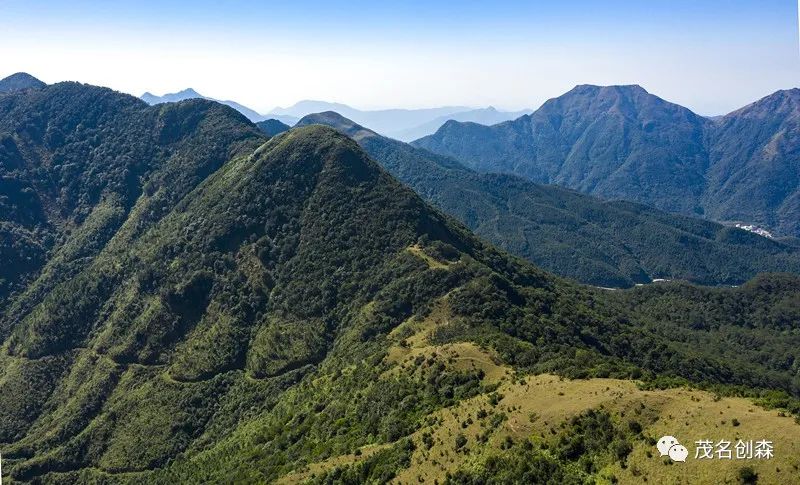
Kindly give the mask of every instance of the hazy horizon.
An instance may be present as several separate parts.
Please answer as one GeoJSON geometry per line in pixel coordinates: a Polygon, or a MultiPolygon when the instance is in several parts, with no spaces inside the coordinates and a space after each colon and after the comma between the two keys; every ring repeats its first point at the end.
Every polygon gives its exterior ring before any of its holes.
{"type": "Polygon", "coordinates": [[[317,100],[342,103],[359,109],[493,106],[503,110],[536,109],[547,99],[560,95],[579,84],[639,84],[652,93],[705,115],[725,114],[777,90],[800,86],[796,3],[710,0],[698,6],[688,0],[640,2],[582,0],[565,5],[549,5],[543,2],[501,1],[486,6],[476,2],[409,2],[403,5],[380,5],[359,1],[335,5],[314,1],[268,4],[238,0],[219,5],[212,2],[145,1],[110,5],[94,1],[11,1],[0,2],[0,54],[4,60],[0,77],[24,70],[48,83],[72,80],[105,86],[137,96],[147,92],[160,95],[190,88],[215,99],[236,101],[262,113],[303,100],[317,100]]]}

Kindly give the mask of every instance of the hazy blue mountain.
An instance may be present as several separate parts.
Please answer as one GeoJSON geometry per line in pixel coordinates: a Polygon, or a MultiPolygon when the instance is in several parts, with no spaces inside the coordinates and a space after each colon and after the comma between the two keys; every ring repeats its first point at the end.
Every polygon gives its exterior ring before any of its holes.
{"type": "Polygon", "coordinates": [[[461,106],[420,109],[396,109],[374,110],[361,110],[342,104],[322,101],[304,100],[288,108],[276,108],[269,113],[270,117],[274,115],[293,116],[298,118],[315,113],[329,111],[334,111],[358,123],[365,125],[386,136],[395,137],[401,136],[403,132],[442,117],[471,110],[470,108],[461,106]]]}
{"type": "Polygon", "coordinates": [[[531,112],[531,110],[511,111],[502,111],[490,106],[491,107],[471,110],[452,114],[440,117],[423,124],[416,127],[394,133],[394,138],[403,141],[409,142],[434,133],[447,121],[452,120],[463,122],[472,122],[484,125],[491,125],[506,121],[512,120],[531,112]]]}
{"type": "Polygon", "coordinates": [[[46,86],[45,83],[27,73],[22,72],[18,72],[0,80],[0,94],[26,89],[40,88],[46,86]]]}
{"type": "Polygon", "coordinates": [[[248,107],[234,101],[228,100],[219,100],[204,96],[191,88],[188,88],[175,93],[169,93],[162,96],[154,95],[148,92],[139,97],[150,105],[169,102],[177,102],[189,99],[205,99],[219,102],[235,109],[244,115],[250,120],[254,122],[263,121],[267,119],[277,119],[282,122],[292,126],[298,119],[290,116],[265,116],[248,107]]]}
{"type": "Polygon", "coordinates": [[[562,96],[550,100],[533,114],[488,127],[472,123],[446,122],[436,133],[413,142],[415,146],[457,158],[476,170],[517,174],[538,182],[557,184],[601,197],[637,201],[668,211],[701,216],[724,222],[738,222],[761,226],[778,235],[800,237],[800,140],[798,136],[799,90],[780,91],[740,110],[715,120],[699,116],[684,108],[650,94],[638,86],[579,86],[562,96]]]}
{"type": "Polygon", "coordinates": [[[192,88],[188,88],[174,93],[169,93],[159,96],[146,92],[140,98],[151,105],[170,102],[177,102],[189,99],[209,99],[199,93],[192,88]]]}
{"type": "Polygon", "coordinates": [[[800,272],[800,249],[750,233],[704,220],[671,214],[630,202],[609,202],[552,185],[540,185],[511,174],[484,174],[468,169],[455,160],[380,135],[334,112],[326,112],[303,117],[297,125],[321,124],[333,127],[353,138],[377,161],[393,175],[410,186],[426,200],[462,222],[477,234],[512,253],[525,258],[550,271],[598,286],[617,287],[649,282],[653,279],[683,279],[706,284],[739,284],[764,271],[783,271],[800,272]]]}

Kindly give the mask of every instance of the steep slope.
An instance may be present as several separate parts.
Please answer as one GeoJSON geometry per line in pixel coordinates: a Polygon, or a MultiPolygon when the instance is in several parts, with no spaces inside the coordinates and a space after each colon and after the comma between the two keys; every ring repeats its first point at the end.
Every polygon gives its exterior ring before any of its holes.
{"type": "MultiPolygon", "coordinates": [[[[770,389],[771,403],[791,408],[800,392],[797,370],[800,279],[784,275],[763,276],[737,289],[711,290],[683,284],[658,285],[629,292],[608,292],[570,284],[489,246],[427,204],[374,163],[353,140],[325,126],[302,127],[267,139],[240,115],[217,103],[195,100],[154,107],[112,91],[73,83],[1,97],[4,137],[26,140],[19,151],[34,193],[64,199],[66,210],[42,203],[51,224],[65,226],[42,268],[22,292],[10,296],[0,319],[0,436],[6,473],[16,480],[43,483],[169,483],[270,482],[310,463],[354,452],[367,445],[384,446],[389,454],[366,474],[384,481],[408,466],[409,438],[443,410],[477,396],[496,401],[499,376],[461,358],[470,355],[524,373],[554,372],[571,377],[641,377],[650,381],[680,377],[698,383],[739,385],[738,393],[770,389]],[[418,344],[436,346],[437,355],[403,360],[418,344]],[[439,355],[445,348],[465,353],[439,355]],[[62,150],[73,155],[59,163],[62,150]]],[[[597,478],[597,472],[585,468],[584,479],[597,478]]]]}
{"type": "Polygon", "coordinates": [[[71,83],[60,83],[37,91],[0,97],[0,206],[3,216],[0,222],[0,250],[6,263],[0,270],[0,313],[6,301],[3,297],[22,290],[49,260],[50,268],[28,293],[48,291],[53,282],[70,277],[112,238],[142,193],[147,192],[150,200],[143,209],[149,218],[156,219],[200,180],[216,169],[240,147],[264,138],[240,115],[215,103],[200,100],[149,108],[142,102],[107,89],[71,83]],[[162,190],[165,180],[169,180],[169,191],[162,190]]]}
{"type": "Polygon", "coordinates": [[[780,234],[800,235],[800,89],[777,92],[741,109],[727,115],[717,122],[713,131],[710,155],[711,167],[708,173],[708,190],[704,197],[704,206],[709,217],[719,220],[750,223],[769,228],[780,234]]]}
{"type": "Polygon", "coordinates": [[[11,75],[3,79],[0,79],[0,94],[13,92],[15,91],[27,89],[37,89],[46,86],[46,84],[29,74],[20,72],[11,75]]]}
{"type": "Polygon", "coordinates": [[[800,182],[798,164],[797,120],[800,109],[798,90],[781,91],[719,119],[709,120],[647,93],[637,86],[579,86],[561,97],[550,100],[532,115],[492,126],[449,121],[434,134],[415,141],[413,145],[461,160],[478,171],[515,173],[539,182],[553,183],[603,197],[638,201],[665,210],[690,215],[699,215],[716,221],[761,226],[780,236],[800,237],[800,182]]]}
{"type": "Polygon", "coordinates": [[[448,158],[379,135],[333,112],[308,115],[299,121],[297,126],[320,124],[331,126],[353,138],[393,175],[410,186],[428,201],[459,220],[485,239],[550,271],[588,283],[606,287],[630,286],[656,279],[684,279],[705,284],[739,284],[764,271],[783,271],[800,272],[800,252],[796,248],[749,233],[702,220],[672,215],[631,203],[603,201],[553,186],[538,185],[512,175],[477,173],[448,158]]]}
{"type": "Polygon", "coordinates": [[[603,197],[630,200],[650,204],[664,210],[686,213],[698,211],[697,201],[704,189],[704,175],[707,165],[704,142],[706,126],[710,121],[650,94],[638,86],[615,86],[605,87],[581,85],[560,97],[548,101],[531,115],[489,127],[448,122],[435,134],[416,141],[414,145],[462,160],[479,171],[516,173],[538,182],[553,183],[603,197]]]}

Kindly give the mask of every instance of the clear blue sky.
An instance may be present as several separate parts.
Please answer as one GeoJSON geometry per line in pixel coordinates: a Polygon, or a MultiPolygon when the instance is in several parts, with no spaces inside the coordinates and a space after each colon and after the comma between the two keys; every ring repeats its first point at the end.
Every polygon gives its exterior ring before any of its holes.
{"type": "Polygon", "coordinates": [[[640,84],[651,92],[707,115],[724,113],[779,89],[800,86],[797,2],[772,0],[502,1],[449,1],[365,2],[279,1],[142,1],[134,2],[0,0],[0,76],[24,70],[48,82],[75,80],[108,86],[138,95],[147,90],[159,94],[191,86],[207,96],[236,100],[262,111],[304,99],[323,99],[365,108],[452,105],[494,105],[505,108],[533,108],[578,84],[640,84]]]}

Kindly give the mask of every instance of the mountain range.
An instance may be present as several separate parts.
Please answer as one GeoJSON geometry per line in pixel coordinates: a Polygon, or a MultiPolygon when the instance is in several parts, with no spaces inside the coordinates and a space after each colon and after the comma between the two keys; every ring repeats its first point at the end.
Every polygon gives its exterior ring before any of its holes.
{"type": "MultiPolygon", "coordinates": [[[[721,434],[770,432],[787,452],[751,465],[757,475],[790,483],[800,439],[799,361],[800,278],[787,274],[762,274],[738,288],[706,288],[676,281],[613,292],[569,282],[492,246],[431,205],[381,167],[353,139],[328,126],[300,126],[270,137],[233,108],[203,98],[156,105],[104,88],[69,82],[0,94],[0,227],[3,231],[4,291],[0,296],[0,430],[4,478],[33,483],[384,483],[390,480],[437,483],[633,481],[700,473],[652,456],[655,441],[665,427],[685,432],[686,440],[700,439],[696,425],[721,434]]],[[[722,483],[738,472],[726,463],[702,475],[722,483]]],[[[386,142],[365,129],[355,129],[354,138],[386,142]]],[[[439,157],[431,161],[462,170],[456,162],[439,157]]]]}
{"type": "Polygon", "coordinates": [[[282,115],[267,116],[260,114],[254,110],[234,101],[226,100],[218,100],[201,95],[193,89],[188,88],[181,91],[166,94],[162,96],[157,96],[147,92],[143,94],[140,98],[151,105],[164,103],[177,102],[190,99],[205,99],[220,102],[220,103],[231,107],[246,116],[250,121],[255,122],[265,121],[271,119],[275,119],[285,124],[293,125],[299,119],[289,116],[280,116],[282,115]]]}
{"type": "Polygon", "coordinates": [[[415,127],[403,130],[397,130],[392,133],[391,137],[403,141],[411,141],[436,132],[445,123],[450,120],[462,122],[471,122],[486,125],[492,125],[505,121],[515,119],[531,112],[530,110],[514,111],[500,111],[493,107],[489,107],[453,113],[445,116],[441,116],[435,119],[415,127]]]}
{"type": "MultiPolygon", "coordinates": [[[[291,127],[301,118],[309,114],[327,111],[335,111],[366,125],[385,135],[405,141],[409,141],[433,133],[448,120],[455,120],[491,124],[513,119],[529,111],[518,111],[514,112],[500,111],[492,107],[480,109],[473,109],[461,106],[424,109],[359,110],[343,104],[309,100],[301,101],[288,108],[276,108],[266,114],[261,114],[252,109],[235,102],[214,100],[237,110],[254,122],[275,119],[291,127]]],[[[194,90],[190,88],[178,92],[157,96],[150,93],[145,93],[140,97],[150,105],[196,98],[213,100],[200,94],[194,90]]]]}
{"type": "Polygon", "coordinates": [[[739,285],[761,272],[787,271],[800,274],[800,248],[751,233],[704,220],[671,214],[630,202],[606,201],[555,186],[536,184],[524,178],[508,174],[485,174],[470,169],[453,159],[382,136],[334,112],[326,112],[303,117],[296,126],[319,124],[330,126],[356,140],[368,154],[399,180],[407,184],[430,203],[462,222],[478,235],[506,250],[557,274],[602,287],[624,287],[650,282],[655,279],[681,279],[703,284],[722,285],[739,285]]]}
{"type": "Polygon", "coordinates": [[[703,217],[720,222],[756,225],[779,235],[798,237],[800,232],[800,167],[796,150],[800,144],[797,121],[800,110],[800,90],[780,91],[723,117],[712,120],[650,94],[639,86],[601,86],[581,85],[560,97],[548,101],[532,114],[491,126],[448,121],[434,134],[412,142],[415,146],[457,158],[477,171],[512,173],[543,183],[552,183],[610,199],[626,199],[651,205],[664,210],[703,217]]]}
{"type": "Polygon", "coordinates": [[[358,123],[369,127],[386,136],[404,141],[409,141],[434,132],[448,120],[455,120],[482,123],[493,123],[513,119],[527,111],[508,112],[504,111],[499,111],[492,107],[481,109],[473,109],[461,106],[424,109],[396,109],[374,110],[359,110],[340,103],[332,103],[321,101],[302,101],[288,108],[277,108],[269,113],[273,115],[285,115],[301,118],[310,114],[330,111],[335,112],[358,123]]]}

